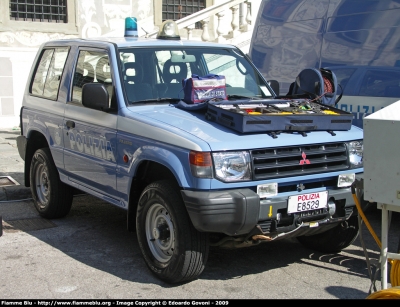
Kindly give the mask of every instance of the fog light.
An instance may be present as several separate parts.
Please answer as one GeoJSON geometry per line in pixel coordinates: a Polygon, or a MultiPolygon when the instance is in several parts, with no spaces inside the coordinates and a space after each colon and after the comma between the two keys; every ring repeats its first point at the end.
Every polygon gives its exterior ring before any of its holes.
{"type": "Polygon", "coordinates": [[[348,187],[352,185],[352,184],[355,180],[355,173],[350,173],[352,174],[342,174],[338,176],[338,180],[337,185],[339,187],[348,187]]]}
{"type": "Polygon", "coordinates": [[[258,194],[260,198],[264,198],[269,197],[276,196],[278,191],[277,190],[278,186],[277,183],[270,183],[268,184],[258,185],[257,188],[257,194],[258,194]]]}
{"type": "Polygon", "coordinates": [[[328,211],[331,217],[332,216],[335,214],[336,210],[336,205],[335,203],[331,198],[328,202],[328,211]]]}

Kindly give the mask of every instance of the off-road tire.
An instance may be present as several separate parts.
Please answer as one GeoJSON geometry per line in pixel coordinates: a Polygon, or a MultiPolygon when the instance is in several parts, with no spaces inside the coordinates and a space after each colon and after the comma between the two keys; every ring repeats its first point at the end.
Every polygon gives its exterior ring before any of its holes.
{"type": "Polygon", "coordinates": [[[332,228],[325,232],[314,235],[308,236],[303,236],[297,237],[298,241],[306,247],[317,251],[330,253],[334,253],[339,252],[353,243],[357,237],[359,233],[359,227],[358,223],[357,216],[351,216],[347,221],[347,227],[342,223],[332,228]]]}
{"type": "Polygon", "coordinates": [[[140,197],[137,209],[137,213],[136,228],[138,241],[146,264],[152,273],[162,280],[169,283],[178,283],[185,282],[196,279],[200,275],[204,269],[208,258],[209,247],[208,234],[197,231],[192,224],[185,207],[177,185],[169,182],[171,181],[162,180],[150,184],[145,188],[140,197]]]}
{"type": "Polygon", "coordinates": [[[31,162],[30,171],[30,183],[31,191],[34,203],[37,210],[42,217],[50,219],[61,218],[67,215],[71,208],[73,197],[73,191],[71,187],[60,181],[59,174],[52,158],[51,153],[49,148],[43,148],[37,150],[34,154],[31,162]]]}

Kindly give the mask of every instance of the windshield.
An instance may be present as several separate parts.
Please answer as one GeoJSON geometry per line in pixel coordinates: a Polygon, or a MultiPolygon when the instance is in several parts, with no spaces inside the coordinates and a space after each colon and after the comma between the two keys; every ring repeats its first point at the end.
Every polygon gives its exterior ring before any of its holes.
{"type": "Polygon", "coordinates": [[[182,80],[189,78],[193,75],[204,76],[208,74],[214,74],[224,76],[226,80],[226,90],[228,97],[239,96],[250,97],[255,99],[272,96],[267,86],[258,73],[243,55],[238,50],[217,48],[181,48],[170,47],[166,48],[125,48],[119,50],[123,76],[124,80],[123,84],[129,103],[140,103],[164,101],[177,102],[183,97],[182,80]]]}

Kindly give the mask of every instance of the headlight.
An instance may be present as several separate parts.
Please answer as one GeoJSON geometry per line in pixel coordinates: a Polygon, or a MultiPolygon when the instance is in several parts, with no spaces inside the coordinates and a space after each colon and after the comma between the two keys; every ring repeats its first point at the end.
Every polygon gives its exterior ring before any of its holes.
{"type": "Polygon", "coordinates": [[[249,153],[245,151],[239,152],[221,152],[212,154],[214,162],[215,176],[220,180],[226,182],[245,181],[251,179],[251,173],[250,158],[249,153]]]}
{"type": "Polygon", "coordinates": [[[351,142],[348,143],[349,156],[350,166],[352,168],[358,168],[363,167],[363,142],[364,141],[360,140],[359,141],[355,141],[351,142]]]}

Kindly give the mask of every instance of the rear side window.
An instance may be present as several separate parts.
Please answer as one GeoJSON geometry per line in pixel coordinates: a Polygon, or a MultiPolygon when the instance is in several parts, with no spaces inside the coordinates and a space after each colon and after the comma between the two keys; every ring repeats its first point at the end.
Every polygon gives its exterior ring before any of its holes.
{"type": "Polygon", "coordinates": [[[83,50],[79,52],[77,64],[75,70],[73,81],[72,96],[72,101],[80,103],[82,102],[82,90],[83,86],[87,83],[100,83],[104,84],[109,94],[111,100],[113,96],[113,90],[111,72],[108,55],[104,52],[92,51],[87,51],[83,50]]]}
{"type": "Polygon", "coordinates": [[[365,75],[362,82],[359,94],[361,96],[384,97],[400,97],[400,72],[396,70],[397,71],[381,70],[369,70],[365,75]]]}
{"type": "Polygon", "coordinates": [[[351,77],[356,70],[356,68],[337,68],[333,66],[331,68],[328,64],[328,66],[322,66],[324,67],[328,67],[335,73],[337,81],[341,88],[340,92],[343,91],[343,94],[348,94],[348,92],[346,89],[348,82],[351,77]]]}
{"type": "Polygon", "coordinates": [[[50,49],[46,49],[42,52],[39,63],[36,69],[31,85],[30,92],[32,95],[39,96],[53,100],[57,99],[60,82],[61,78],[64,68],[68,53],[69,48],[54,48],[50,49]]]}

